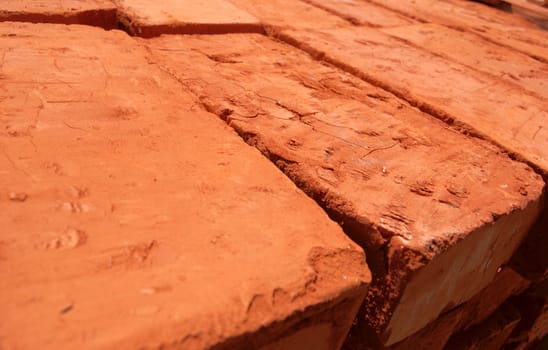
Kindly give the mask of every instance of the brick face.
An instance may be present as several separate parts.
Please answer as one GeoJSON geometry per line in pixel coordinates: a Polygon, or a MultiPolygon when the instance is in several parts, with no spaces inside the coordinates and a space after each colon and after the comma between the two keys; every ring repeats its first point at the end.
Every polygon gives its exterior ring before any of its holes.
{"type": "Polygon", "coordinates": [[[413,44],[427,51],[440,55],[450,61],[454,61],[465,65],[471,69],[487,73],[491,75],[493,79],[503,81],[525,90],[524,92],[535,95],[544,99],[548,98],[548,69],[546,64],[509,48],[501,46],[470,33],[449,28],[439,24],[419,24],[412,26],[404,26],[384,29],[383,31],[413,44]]]}
{"type": "Polygon", "coordinates": [[[117,9],[113,2],[109,0],[35,0],[31,1],[9,0],[3,0],[0,6],[0,21],[4,22],[8,21],[19,22],[48,23],[81,24],[96,26],[106,29],[113,29],[117,27],[117,23],[116,15],[117,9]]]}
{"type": "Polygon", "coordinates": [[[395,11],[401,14],[423,22],[442,24],[459,30],[473,33],[501,46],[506,46],[543,62],[548,62],[548,48],[545,43],[548,35],[534,24],[526,19],[487,7],[482,4],[471,1],[455,0],[447,1],[425,0],[406,1],[390,0],[369,0],[369,1],[395,11]]]}
{"type": "Polygon", "coordinates": [[[263,29],[258,19],[235,6],[229,0],[208,0],[207,5],[203,2],[198,0],[192,0],[183,2],[172,0],[155,1],[151,0],[117,0],[120,14],[119,18],[123,26],[133,35],[145,37],[151,37],[163,34],[217,34],[247,32],[262,33],[263,29]]]}
{"type": "Polygon", "coordinates": [[[350,24],[338,16],[329,13],[317,7],[301,1],[269,0],[271,1],[243,0],[229,0],[236,6],[248,12],[260,20],[268,31],[291,28],[296,29],[329,28],[344,27],[350,24]],[[283,14],[280,12],[283,8],[283,14]]]}
{"type": "Polygon", "coordinates": [[[309,3],[326,10],[326,11],[337,15],[356,25],[363,25],[375,27],[396,27],[408,25],[417,22],[411,18],[387,9],[385,7],[363,1],[355,0],[347,0],[343,1],[329,0],[322,1],[318,0],[305,0],[309,3]]]}
{"type": "Polygon", "coordinates": [[[375,30],[362,27],[313,31],[288,31],[282,35],[284,39],[362,78],[385,88],[424,110],[447,122],[461,126],[467,131],[497,143],[519,158],[533,164],[542,174],[548,174],[548,158],[545,154],[548,130],[543,127],[547,113],[542,99],[522,93],[520,89],[510,86],[457,63],[449,62],[444,59],[375,30]]]}

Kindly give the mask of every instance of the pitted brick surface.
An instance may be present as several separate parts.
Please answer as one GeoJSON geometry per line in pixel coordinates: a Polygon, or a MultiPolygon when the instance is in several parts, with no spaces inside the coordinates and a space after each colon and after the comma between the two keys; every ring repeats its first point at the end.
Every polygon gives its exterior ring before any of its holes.
{"type": "Polygon", "coordinates": [[[363,25],[375,27],[395,27],[408,25],[418,22],[411,18],[390,10],[384,7],[361,0],[305,0],[305,2],[312,4],[329,12],[337,15],[356,25],[363,25]]]}
{"type": "Polygon", "coordinates": [[[309,31],[287,31],[282,34],[283,39],[296,45],[316,56],[324,59],[352,73],[391,91],[424,110],[451,124],[462,125],[465,129],[495,142],[508,150],[520,159],[534,165],[544,174],[548,174],[548,130],[545,126],[548,113],[544,99],[522,93],[521,89],[473,70],[463,65],[449,61],[376,30],[362,27],[309,31]]]}
{"type": "Polygon", "coordinates": [[[2,68],[0,98],[0,258],[2,321],[0,325],[0,349],[113,349],[158,348],[260,347],[285,338],[300,340],[310,332],[325,339],[330,349],[340,345],[362,299],[370,278],[362,249],[350,241],[333,221],[257,151],[247,145],[217,117],[199,108],[199,102],[174,78],[146,59],[147,52],[124,33],[82,26],[45,25],[12,23],[0,24],[2,68]]]}
{"type": "Polygon", "coordinates": [[[255,16],[264,24],[267,29],[271,28],[284,29],[291,28],[295,29],[328,28],[349,26],[348,22],[339,17],[314,6],[301,1],[271,0],[270,1],[256,0],[230,0],[233,4],[255,16]]]}
{"type": "Polygon", "coordinates": [[[345,345],[351,350],[410,349],[440,350],[446,346],[474,349],[498,348],[503,344],[531,349],[547,331],[545,229],[548,211],[543,208],[543,181],[524,162],[547,179],[546,71],[548,35],[532,22],[546,25],[528,14],[512,15],[470,0],[325,0],[217,0],[213,1],[89,0],[2,1],[0,6],[0,37],[0,227],[0,304],[5,306],[0,323],[0,348],[155,349],[338,349],[351,323],[354,327],[345,345]],[[166,34],[223,34],[215,36],[171,35],[148,41],[82,26],[16,24],[8,21],[88,25],[148,38],[166,34]],[[347,239],[326,212],[365,250],[375,278],[366,296],[369,273],[361,249],[347,239]],[[520,313],[518,318],[498,308],[509,298],[520,313]],[[274,164],[322,207],[323,211],[274,168],[274,164]],[[271,160],[271,164],[243,142],[242,138],[271,160]],[[307,51],[312,57],[277,39],[307,51]],[[365,296],[358,318],[352,321],[365,296]],[[526,232],[541,210],[533,229],[526,232]]]}
{"type": "Polygon", "coordinates": [[[473,33],[502,46],[506,46],[529,55],[548,64],[548,33],[523,18],[490,8],[474,1],[458,0],[445,1],[431,0],[414,0],[410,1],[388,0],[366,0],[395,11],[403,15],[408,16],[422,22],[436,23],[446,25],[464,31],[473,33]]]}
{"type": "Polygon", "coordinates": [[[395,28],[388,28],[382,31],[405,40],[423,49],[440,55],[445,58],[461,63],[472,69],[488,73],[495,79],[499,79],[514,84],[520,88],[524,89],[523,93],[533,94],[544,99],[548,99],[548,65],[516,51],[490,42],[467,32],[459,31],[437,24],[421,24],[412,26],[403,26],[395,28]]]}

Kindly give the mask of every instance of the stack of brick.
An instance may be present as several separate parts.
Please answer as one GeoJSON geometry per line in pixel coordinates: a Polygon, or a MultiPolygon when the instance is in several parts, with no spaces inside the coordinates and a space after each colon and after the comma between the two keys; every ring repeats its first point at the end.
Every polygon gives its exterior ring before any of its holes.
{"type": "Polygon", "coordinates": [[[147,51],[123,32],[107,32],[93,27],[19,23],[0,23],[2,69],[0,155],[0,224],[2,228],[0,251],[2,321],[0,325],[0,349],[158,349],[247,348],[300,349],[302,344],[324,350],[340,347],[371,279],[362,251],[320,209],[273,166],[214,115],[194,106],[200,103],[174,77],[147,61],[147,51]]]}
{"type": "MultiPolygon", "coordinates": [[[[358,1],[332,2],[309,0],[312,4],[346,20],[355,26],[331,26],[311,28],[294,26],[289,30],[277,30],[271,33],[281,39],[310,53],[313,57],[328,62],[369,82],[382,87],[427,112],[470,134],[492,141],[508,151],[513,157],[528,163],[546,179],[546,79],[548,72],[546,65],[546,34],[520,18],[462,2],[416,1],[412,3],[396,1],[370,2],[358,1]],[[443,87],[437,84],[446,82],[452,83],[443,87]],[[379,36],[381,30],[389,36],[379,36]],[[377,28],[372,30],[363,27],[377,28]]],[[[548,331],[545,321],[546,293],[539,287],[546,278],[546,209],[544,209],[534,228],[528,232],[528,236],[507,267],[502,267],[493,282],[469,301],[447,312],[418,332],[392,347],[433,349],[459,345],[459,334],[484,334],[474,328],[501,334],[489,336],[492,347],[497,348],[509,338],[508,349],[519,342],[521,346],[534,346],[548,331]],[[530,300],[534,294],[535,306],[529,311],[522,305],[517,307],[523,316],[510,311],[520,299],[530,300]]],[[[368,348],[379,333],[363,331],[372,323],[359,317],[347,343],[348,348],[368,348]]],[[[275,16],[254,12],[256,16],[266,22],[275,21],[275,16]]],[[[475,345],[481,348],[489,346],[476,336],[475,345]]],[[[371,308],[362,313],[366,320],[371,314],[371,308]]],[[[381,340],[375,347],[391,346],[381,340]]]]}
{"type": "Polygon", "coordinates": [[[67,2],[41,0],[40,5],[8,1],[0,13],[4,21],[79,23],[106,28],[120,27],[137,38],[87,27],[44,24],[2,24],[3,81],[16,87],[0,99],[0,107],[11,117],[2,119],[4,163],[0,190],[5,192],[3,227],[9,231],[0,246],[8,275],[0,298],[8,304],[7,322],[0,326],[0,347],[25,348],[71,344],[80,348],[192,348],[337,349],[343,344],[348,349],[533,349],[548,332],[545,182],[548,178],[548,128],[546,124],[547,34],[522,18],[463,1],[399,0],[296,1],[216,0],[204,7],[202,1],[98,0],[67,2]],[[31,322],[20,316],[32,310],[41,316],[31,322]],[[97,284],[109,298],[93,298],[97,284]],[[31,268],[44,259],[43,275],[31,268]],[[77,188],[75,199],[68,198],[71,188],[77,188]],[[242,141],[259,150],[269,162],[242,141]]]}

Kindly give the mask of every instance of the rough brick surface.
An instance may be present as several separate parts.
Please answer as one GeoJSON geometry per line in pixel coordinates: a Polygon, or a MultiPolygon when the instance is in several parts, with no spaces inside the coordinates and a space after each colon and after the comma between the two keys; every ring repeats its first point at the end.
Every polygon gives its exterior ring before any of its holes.
{"type": "Polygon", "coordinates": [[[339,347],[363,297],[370,277],[362,249],[350,241],[333,221],[270,163],[215,116],[198,108],[197,101],[173,77],[145,59],[147,52],[124,33],[81,26],[45,25],[9,23],[0,25],[2,68],[0,98],[0,224],[2,231],[0,243],[0,297],[2,308],[0,339],[1,349],[175,349],[260,347],[264,345],[301,348],[320,343],[325,350],[339,347]]]}
{"type": "Polygon", "coordinates": [[[548,65],[509,48],[500,46],[476,36],[468,32],[459,31],[437,24],[419,24],[419,25],[388,28],[384,32],[401,38],[419,47],[465,65],[474,69],[491,74],[494,79],[503,79],[545,99],[548,98],[548,65]]]}
{"type": "Polygon", "coordinates": [[[21,21],[25,22],[46,23],[83,24],[98,26],[107,29],[111,29],[116,27],[116,7],[111,0],[34,0],[30,1],[14,0],[2,0],[0,7],[0,21],[21,21]]]}
{"type": "Polygon", "coordinates": [[[214,34],[236,32],[262,32],[262,26],[256,18],[235,6],[229,0],[188,0],[184,1],[172,0],[116,0],[120,14],[120,19],[128,31],[132,34],[144,37],[150,37],[162,34],[194,34],[198,33],[205,34],[214,34]]]}
{"type": "Polygon", "coordinates": [[[526,166],[511,160],[487,143],[464,136],[391,95],[356,78],[314,61],[303,53],[258,35],[233,35],[227,38],[212,36],[163,37],[142,43],[151,49],[154,59],[197,95],[204,106],[226,120],[251,144],[261,150],[344,226],[347,232],[368,250],[368,261],[376,277],[365,304],[366,316],[388,346],[404,339],[437,318],[440,313],[466,301],[490,283],[500,265],[507,261],[538,214],[542,183],[539,176],[526,166]],[[230,46],[221,44],[227,40],[231,42],[230,46]]]}
{"type": "Polygon", "coordinates": [[[431,22],[446,25],[465,31],[469,31],[501,45],[510,47],[548,63],[548,34],[530,22],[520,17],[490,8],[478,3],[462,0],[451,1],[423,0],[404,1],[396,0],[367,0],[388,8],[423,22],[431,22]]]}
{"type": "Polygon", "coordinates": [[[0,348],[155,349],[337,349],[352,323],[353,328],[344,346],[349,350],[467,349],[544,350],[548,341],[548,254],[548,209],[544,207],[543,181],[525,162],[548,180],[547,88],[548,38],[544,11],[524,0],[506,0],[503,11],[468,0],[270,0],[159,1],[145,0],[2,0],[0,10],[0,34],[0,226],[4,228],[0,237],[0,348]],[[81,26],[15,24],[11,22],[82,24],[110,29],[121,28],[131,35],[259,33],[271,35],[164,36],[150,41],[81,26]],[[376,278],[367,292],[370,275],[361,249],[325,216],[327,211],[364,250],[376,278]],[[323,212],[275,168],[274,164],[323,208],[323,212]],[[272,164],[240,139],[260,150],[272,164]],[[312,57],[276,39],[308,51],[312,57]]]}
{"type": "Polygon", "coordinates": [[[303,48],[317,57],[321,57],[354,74],[394,92],[414,104],[448,122],[457,124],[501,145],[521,159],[535,165],[543,174],[548,175],[548,130],[545,123],[548,113],[545,100],[525,94],[521,90],[504,82],[470,69],[458,63],[454,63],[405,43],[388,35],[372,29],[362,27],[315,31],[288,31],[281,35],[285,40],[303,48]]]}
{"type": "Polygon", "coordinates": [[[277,28],[282,29],[291,28],[295,29],[328,28],[349,26],[348,22],[337,16],[301,1],[271,0],[270,1],[258,0],[230,0],[233,4],[255,16],[268,28],[277,28]]]}
{"type": "Polygon", "coordinates": [[[376,27],[390,27],[410,25],[417,22],[409,17],[402,15],[378,5],[366,2],[362,0],[304,0],[307,2],[339,16],[356,25],[364,25],[376,27]]]}
{"type": "Polygon", "coordinates": [[[365,0],[368,2],[375,3],[408,16],[414,17],[423,22],[446,23],[450,25],[455,24],[468,24],[467,29],[473,30],[478,26],[504,25],[510,28],[537,28],[535,25],[520,17],[470,1],[466,0],[447,0],[443,1],[427,0],[414,0],[406,2],[399,2],[396,0],[365,0]]]}

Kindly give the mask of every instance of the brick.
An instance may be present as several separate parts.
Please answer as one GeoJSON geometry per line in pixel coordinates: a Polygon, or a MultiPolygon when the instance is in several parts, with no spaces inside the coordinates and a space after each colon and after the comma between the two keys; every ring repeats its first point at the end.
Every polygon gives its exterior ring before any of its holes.
{"type": "Polygon", "coordinates": [[[267,30],[272,29],[276,30],[289,28],[296,29],[329,28],[344,27],[350,24],[342,19],[319,8],[301,1],[272,0],[268,1],[256,0],[230,0],[233,4],[258,18],[265,25],[267,30]],[[283,9],[283,15],[281,15],[281,9],[283,9]]]}
{"type": "Polygon", "coordinates": [[[443,1],[425,0],[414,0],[410,2],[402,3],[395,0],[365,0],[368,2],[378,4],[392,10],[417,19],[424,22],[430,22],[443,24],[444,20],[448,24],[467,25],[469,29],[473,29],[481,25],[488,26],[493,24],[500,25],[504,25],[510,28],[523,27],[534,29],[538,27],[522,18],[493,8],[487,7],[481,4],[465,0],[447,0],[443,1]]]}
{"type": "Polygon", "coordinates": [[[363,27],[310,31],[288,31],[280,35],[283,39],[306,50],[313,55],[324,59],[366,80],[374,83],[394,93],[433,115],[448,122],[500,145],[519,159],[534,165],[543,174],[548,177],[548,132],[545,121],[548,116],[545,102],[541,99],[524,94],[522,90],[456,63],[452,62],[403,42],[379,31],[363,27]]]}
{"type": "MultiPolygon", "coordinates": [[[[345,28],[319,31],[288,31],[280,35],[283,39],[366,80],[383,87],[404,98],[420,108],[451,124],[463,127],[465,132],[471,132],[500,145],[519,159],[534,165],[538,172],[548,179],[548,132],[545,126],[548,114],[543,98],[525,94],[522,89],[425,51],[380,32],[366,28],[345,28]]],[[[547,270],[548,262],[544,249],[546,238],[544,225],[547,215],[545,209],[541,219],[515,258],[513,264],[520,264],[519,272],[529,276],[533,274],[544,276],[547,270]]]]}
{"type": "Polygon", "coordinates": [[[547,65],[517,51],[493,43],[468,32],[455,30],[438,24],[421,24],[410,26],[404,26],[393,28],[387,28],[384,32],[402,39],[424,49],[477,70],[491,74],[494,79],[503,79],[544,99],[548,98],[548,69],[547,65]]]}
{"type": "Polygon", "coordinates": [[[224,119],[249,143],[255,146],[274,162],[297,184],[320,203],[333,218],[340,222],[351,237],[365,248],[375,279],[367,297],[362,318],[367,318],[387,346],[391,345],[418,331],[445,311],[465,302],[490,283],[500,265],[508,260],[538,214],[543,184],[539,176],[524,164],[512,161],[489,143],[465,136],[384,91],[330,66],[317,62],[298,50],[258,35],[232,35],[227,37],[208,36],[163,37],[141,42],[151,50],[154,61],[175,76],[198,97],[204,106],[224,119]]]}
{"type": "Polygon", "coordinates": [[[505,304],[483,323],[464,332],[453,335],[445,347],[446,350],[499,350],[505,343],[507,339],[520,320],[518,311],[509,305],[505,304]]]}
{"type": "Polygon", "coordinates": [[[0,99],[0,225],[2,229],[0,244],[0,297],[2,308],[0,339],[1,349],[150,349],[255,348],[283,345],[285,349],[314,347],[338,349],[364,297],[370,276],[362,249],[348,239],[337,224],[255,149],[247,145],[217,117],[200,108],[197,99],[169,74],[147,60],[147,51],[124,33],[83,26],[48,25],[11,23],[0,25],[2,68],[0,99]]]}
{"type": "Polygon", "coordinates": [[[307,2],[316,6],[324,9],[329,12],[337,15],[356,25],[365,25],[375,27],[390,27],[410,25],[411,24],[416,23],[416,21],[406,16],[401,15],[384,7],[363,1],[357,0],[346,0],[342,1],[332,0],[327,0],[323,1],[319,0],[304,0],[307,2]]]}
{"type": "Polygon", "coordinates": [[[548,63],[548,45],[546,44],[548,40],[548,35],[546,31],[526,28],[509,28],[501,24],[482,28],[479,27],[474,29],[474,32],[483,37],[494,42],[496,44],[506,46],[528,55],[544,63],[548,63]]]}
{"type": "Polygon", "coordinates": [[[227,0],[210,0],[206,2],[199,0],[191,0],[182,2],[177,0],[164,0],[160,1],[150,0],[116,0],[120,13],[119,19],[129,33],[144,37],[151,37],[163,34],[213,34],[251,32],[261,33],[263,29],[258,20],[253,16],[235,6],[227,0]]]}
{"type": "Polygon", "coordinates": [[[35,0],[31,1],[11,0],[2,0],[0,11],[0,21],[16,21],[41,23],[84,24],[98,26],[107,29],[112,29],[117,27],[116,20],[116,6],[109,0],[35,0]]]}
{"type": "Polygon", "coordinates": [[[416,0],[412,1],[386,0],[368,0],[368,1],[388,8],[402,14],[423,22],[431,22],[446,25],[464,31],[469,31],[495,43],[513,48],[544,62],[548,63],[548,34],[537,26],[519,16],[512,15],[471,1],[458,1],[416,0]]]}

